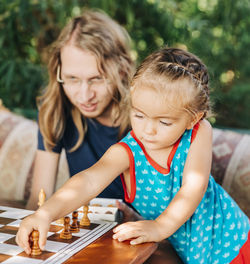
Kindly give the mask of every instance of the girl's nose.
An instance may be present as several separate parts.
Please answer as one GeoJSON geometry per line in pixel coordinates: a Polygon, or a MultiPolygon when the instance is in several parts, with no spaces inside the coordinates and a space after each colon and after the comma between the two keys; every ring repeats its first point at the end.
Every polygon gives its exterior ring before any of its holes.
{"type": "Polygon", "coordinates": [[[152,135],[156,133],[156,129],[154,121],[150,120],[147,120],[144,128],[144,132],[147,134],[152,135]]]}

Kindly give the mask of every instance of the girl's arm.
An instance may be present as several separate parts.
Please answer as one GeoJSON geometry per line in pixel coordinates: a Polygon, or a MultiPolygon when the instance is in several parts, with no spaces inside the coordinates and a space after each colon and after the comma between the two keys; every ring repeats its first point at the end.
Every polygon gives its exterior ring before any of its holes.
{"type": "Polygon", "coordinates": [[[129,160],[125,149],[118,144],[116,144],[107,150],[107,151],[97,163],[88,169],[77,174],[70,179],[47,201],[32,215],[24,219],[21,224],[16,237],[17,244],[25,250],[27,254],[30,254],[30,247],[28,241],[30,233],[34,230],[38,230],[40,235],[39,238],[39,245],[42,250],[44,248],[46,241],[46,236],[51,222],[64,216],[77,209],[91,199],[95,197],[119,175],[129,167],[129,160]]]}
{"type": "Polygon", "coordinates": [[[135,238],[131,242],[131,244],[137,244],[152,241],[160,241],[172,235],[182,225],[190,218],[198,206],[203,197],[207,187],[210,173],[212,157],[212,128],[208,121],[204,120],[200,122],[200,126],[195,139],[192,143],[190,148],[184,169],[182,186],[165,211],[154,221],[140,221],[133,223],[126,223],[115,228],[114,230],[115,234],[113,237],[121,241],[128,239],[135,238]]]}
{"type": "Polygon", "coordinates": [[[31,193],[30,197],[26,206],[26,209],[35,210],[38,208],[38,195],[41,189],[44,189],[47,198],[48,198],[53,194],[54,190],[55,183],[59,160],[60,155],[58,153],[45,151],[41,150],[37,150],[36,152],[34,170],[32,181],[31,193]]]}
{"type": "Polygon", "coordinates": [[[208,121],[204,120],[200,122],[200,126],[195,139],[194,140],[191,145],[184,168],[182,185],[180,189],[165,211],[157,218],[157,222],[162,225],[165,226],[164,230],[166,230],[165,235],[167,238],[171,235],[192,216],[202,199],[206,191],[209,179],[211,169],[212,157],[212,128],[208,121]]]}

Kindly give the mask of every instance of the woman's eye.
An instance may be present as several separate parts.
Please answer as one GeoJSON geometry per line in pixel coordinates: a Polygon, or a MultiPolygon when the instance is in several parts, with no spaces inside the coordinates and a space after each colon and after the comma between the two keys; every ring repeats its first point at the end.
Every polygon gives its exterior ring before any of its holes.
{"type": "Polygon", "coordinates": [[[94,78],[93,77],[92,81],[97,82],[103,80],[103,77],[102,76],[98,76],[94,78]]]}
{"type": "Polygon", "coordinates": [[[169,126],[173,124],[165,121],[160,121],[160,123],[166,126],[169,126]]]}
{"type": "Polygon", "coordinates": [[[72,77],[69,79],[73,82],[79,82],[79,79],[75,77],[72,77]]]}
{"type": "Polygon", "coordinates": [[[65,79],[65,82],[68,83],[75,83],[79,82],[79,79],[75,77],[71,76],[73,77],[69,77],[65,79]]]}

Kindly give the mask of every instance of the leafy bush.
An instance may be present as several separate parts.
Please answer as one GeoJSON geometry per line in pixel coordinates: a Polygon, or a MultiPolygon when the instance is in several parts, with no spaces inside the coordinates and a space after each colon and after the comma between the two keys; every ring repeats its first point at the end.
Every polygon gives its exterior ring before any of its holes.
{"type": "Polygon", "coordinates": [[[120,1],[110,0],[63,0],[59,1],[47,0],[40,1],[34,0],[1,0],[0,11],[0,95],[6,106],[17,111],[25,110],[24,115],[35,116],[36,107],[35,98],[38,94],[41,87],[46,86],[46,70],[43,63],[46,58],[46,48],[58,35],[60,30],[70,17],[80,14],[85,7],[102,9],[126,28],[131,36],[133,50],[132,54],[135,60],[139,63],[143,58],[156,49],[164,45],[175,46],[185,48],[198,55],[208,66],[211,78],[212,96],[215,102],[215,110],[216,116],[215,125],[239,128],[250,128],[249,108],[250,80],[250,51],[249,47],[250,41],[250,2],[246,0],[227,1],[227,0],[125,0],[120,1]]]}

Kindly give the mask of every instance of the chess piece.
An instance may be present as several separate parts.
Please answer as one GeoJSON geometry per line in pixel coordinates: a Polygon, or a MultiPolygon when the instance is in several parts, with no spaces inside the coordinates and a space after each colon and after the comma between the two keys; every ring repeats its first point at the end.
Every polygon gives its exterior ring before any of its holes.
{"type": "Polygon", "coordinates": [[[103,205],[96,203],[95,204],[91,204],[92,207],[101,207],[103,205]]]}
{"type": "Polygon", "coordinates": [[[43,205],[45,201],[46,197],[46,195],[43,189],[41,189],[39,193],[38,200],[38,205],[39,207],[43,205]]]}
{"type": "Polygon", "coordinates": [[[85,205],[83,207],[83,216],[80,222],[80,227],[84,226],[88,226],[90,225],[90,221],[88,217],[88,209],[89,207],[85,205]]]}
{"type": "Polygon", "coordinates": [[[65,218],[64,216],[64,228],[62,232],[60,234],[60,238],[65,239],[71,239],[72,237],[72,235],[69,229],[70,223],[70,217],[66,216],[65,218]]]}
{"type": "Polygon", "coordinates": [[[59,224],[63,225],[64,223],[64,217],[61,218],[57,220],[56,221],[57,224],[59,224]]]}
{"type": "Polygon", "coordinates": [[[31,255],[33,256],[37,256],[42,254],[42,252],[40,248],[38,243],[39,237],[39,232],[36,230],[34,230],[31,234],[30,238],[31,248],[31,255]]]}
{"type": "Polygon", "coordinates": [[[70,226],[70,231],[74,233],[80,232],[79,231],[79,229],[77,221],[78,219],[78,212],[76,211],[75,210],[72,214],[72,224],[70,226]]]}

